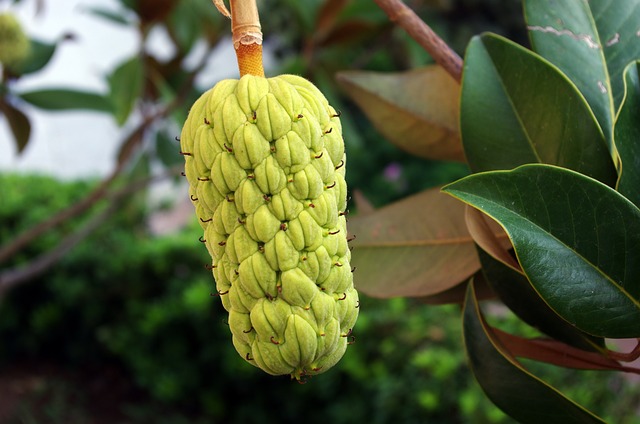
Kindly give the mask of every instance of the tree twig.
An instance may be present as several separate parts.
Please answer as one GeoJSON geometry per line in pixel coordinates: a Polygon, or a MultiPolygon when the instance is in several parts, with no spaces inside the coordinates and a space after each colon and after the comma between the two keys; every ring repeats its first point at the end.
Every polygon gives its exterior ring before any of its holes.
{"type": "Polygon", "coordinates": [[[42,234],[75,217],[87,210],[106,195],[111,184],[124,170],[127,160],[135,150],[134,147],[138,145],[146,128],[153,122],[154,118],[146,118],[129,136],[123,144],[125,147],[116,167],[109,176],[104,179],[92,192],[78,202],[59,212],[50,218],[31,227],[16,237],[8,244],[0,247],[0,263],[4,262],[42,234]]]}
{"type": "Polygon", "coordinates": [[[95,215],[79,229],[63,239],[52,249],[44,253],[27,264],[0,272],[0,300],[11,288],[35,278],[48,270],[75,246],[87,237],[117,210],[124,198],[137,191],[146,187],[151,183],[178,174],[182,169],[182,164],[169,169],[162,174],[141,179],[125,186],[117,191],[105,195],[111,202],[105,209],[95,215]]]}
{"type": "Polygon", "coordinates": [[[15,237],[12,241],[0,247],[0,263],[4,262],[21,250],[38,237],[67,221],[85,212],[109,193],[109,188],[125,169],[126,165],[140,143],[146,130],[158,119],[165,117],[182,104],[188,94],[197,74],[205,67],[208,56],[207,53],[190,74],[175,98],[165,107],[153,114],[146,117],[143,121],[123,142],[116,167],[94,190],[81,200],[49,218],[31,227],[15,237]]]}
{"type": "Polygon", "coordinates": [[[462,59],[414,12],[400,0],[374,0],[378,5],[389,17],[391,21],[396,23],[400,26],[431,55],[438,65],[442,66],[459,84],[462,79],[462,59]]]}
{"type": "Polygon", "coordinates": [[[88,236],[92,232],[100,226],[117,208],[117,203],[113,203],[106,208],[101,212],[92,217],[86,224],[77,231],[66,237],[52,249],[41,255],[26,265],[6,270],[0,273],[0,301],[10,289],[20,284],[40,275],[46,271],[63,257],[77,244],[88,236]]]}

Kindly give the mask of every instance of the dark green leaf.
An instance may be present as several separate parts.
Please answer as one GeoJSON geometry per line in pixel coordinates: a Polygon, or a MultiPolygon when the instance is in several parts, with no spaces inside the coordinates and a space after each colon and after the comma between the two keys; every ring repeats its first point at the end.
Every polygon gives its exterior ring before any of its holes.
{"type": "Polygon", "coordinates": [[[141,60],[137,55],[120,64],[112,73],[108,78],[110,89],[110,97],[113,107],[115,119],[120,126],[125,123],[142,92],[143,86],[143,65],[141,60]]]}
{"type": "Polygon", "coordinates": [[[599,121],[608,140],[612,139],[614,115],[623,97],[623,69],[630,62],[640,57],[640,44],[637,34],[638,29],[637,24],[640,20],[640,0],[626,0],[623,8],[615,2],[607,1],[573,1],[559,2],[552,0],[525,1],[525,13],[533,49],[559,67],[577,86],[586,98],[599,121]]]}
{"type": "Polygon", "coordinates": [[[477,249],[483,271],[487,281],[494,291],[500,298],[520,319],[544,333],[568,344],[586,350],[596,350],[600,347],[604,347],[604,340],[590,336],[578,330],[554,313],[535,291],[525,276],[492,257],[481,249],[477,249]]]}
{"type": "Polygon", "coordinates": [[[537,424],[541,423],[552,424],[567,424],[604,423],[599,418],[564,396],[558,391],[530,373],[507,351],[484,320],[475,296],[473,284],[469,284],[463,315],[463,329],[465,345],[471,368],[478,382],[492,402],[517,421],[524,424],[537,424]]]}
{"type": "Polygon", "coordinates": [[[545,165],[526,165],[511,171],[496,171],[472,175],[447,186],[443,190],[482,211],[500,223],[509,234],[520,264],[533,287],[553,310],[567,321],[581,330],[594,336],[618,338],[640,337],[640,212],[638,208],[614,190],[588,177],[566,169],[545,165]]]}
{"type": "Polygon", "coordinates": [[[4,100],[5,99],[0,99],[0,111],[6,118],[15,140],[18,153],[22,152],[26,146],[30,138],[31,126],[29,119],[24,113],[4,100]]]}
{"type": "Polygon", "coordinates": [[[295,14],[297,22],[301,29],[306,30],[310,33],[313,33],[315,26],[315,20],[319,9],[325,1],[323,0],[310,0],[303,2],[296,0],[284,0],[284,7],[290,10],[295,14]]]}
{"type": "Polygon", "coordinates": [[[138,0],[119,0],[119,3],[123,5],[125,7],[135,12],[136,12],[136,8],[137,6],[138,0]]]}
{"type": "Polygon", "coordinates": [[[617,189],[621,193],[638,206],[640,206],[640,164],[640,79],[639,75],[640,61],[629,65],[625,72],[625,96],[615,123],[615,143],[621,160],[621,171],[617,189]]]}
{"type": "MultiPolygon", "coordinates": [[[[199,7],[192,2],[184,2],[182,1],[177,3],[175,9],[167,21],[167,27],[174,39],[181,49],[185,52],[189,52],[201,35],[202,27],[200,19],[203,15],[210,15],[205,11],[193,9],[199,7]]],[[[216,15],[219,12],[215,11],[216,15]]],[[[211,5],[209,3],[209,10],[211,5]]]]}
{"type": "Polygon", "coordinates": [[[601,130],[584,98],[566,76],[544,59],[514,43],[493,34],[486,34],[472,39],[467,50],[463,77],[461,115],[462,138],[467,158],[474,172],[497,169],[510,169],[526,163],[546,163],[571,168],[613,186],[616,176],[610,153],[601,130]]]}
{"type": "Polygon", "coordinates": [[[148,152],[143,151],[136,154],[133,158],[127,173],[127,178],[133,181],[140,181],[145,180],[149,178],[151,174],[151,161],[148,152]]]}
{"type": "Polygon", "coordinates": [[[603,49],[611,82],[611,86],[615,105],[618,107],[624,94],[623,71],[630,62],[640,58],[640,41],[638,23],[640,19],[640,0],[624,0],[624,7],[621,7],[622,3],[614,1],[588,1],[595,20],[603,49]]]}
{"type": "Polygon", "coordinates": [[[525,0],[525,14],[533,50],[559,67],[576,85],[588,101],[610,144],[612,139],[613,120],[614,114],[610,83],[598,31],[587,1],[577,1],[557,2],[553,0],[525,0]]]}
{"type": "Polygon", "coordinates": [[[107,9],[100,7],[93,7],[87,6],[82,9],[94,15],[105,19],[111,22],[122,25],[128,26],[132,24],[132,21],[125,15],[119,11],[115,11],[107,9]]]}
{"type": "Polygon", "coordinates": [[[37,107],[48,110],[89,110],[103,112],[112,112],[112,106],[108,99],[103,95],[95,93],[71,89],[59,88],[61,89],[48,89],[32,91],[19,94],[22,99],[37,107]]]}
{"type": "Polygon", "coordinates": [[[17,75],[23,75],[39,71],[48,64],[57,47],[57,43],[51,44],[32,39],[29,55],[27,57],[21,64],[11,69],[17,75]]]}
{"type": "Polygon", "coordinates": [[[156,153],[162,164],[168,167],[182,163],[184,163],[184,158],[179,154],[180,148],[179,144],[174,137],[169,136],[166,131],[162,130],[157,132],[156,137],[156,153]]]}

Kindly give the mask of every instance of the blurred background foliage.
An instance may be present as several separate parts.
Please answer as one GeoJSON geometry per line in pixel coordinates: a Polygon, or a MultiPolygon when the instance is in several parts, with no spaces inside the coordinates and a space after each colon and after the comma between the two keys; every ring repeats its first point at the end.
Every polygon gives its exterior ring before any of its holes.
{"type": "MultiPolygon", "coordinates": [[[[457,305],[432,306],[401,298],[382,300],[363,297],[355,342],[337,367],[300,385],[286,378],[269,377],[239,359],[230,341],[225,312],[218,300],[210,295],[213,286],[209,272],[204,267],[209,255],[197,242],[200,230],[194,218],[182,232],[159,236],[150,235],[146,224],[150,211],[140,204],[122,209],[44,275],[11,291],[0,306],[0,412],[12,386],[25,390],[7,422],[116,422],[197,423],[204,422],[275,423],[304,421],[311,423],[404,423],[423,422],[446,423],[511,423],[482,393],[467,368],[462,346],[459,309],[457,305]]],[[[25,228],[43,215],[75,201],[91,188],[92,182],[60,182],[49,177],[5,175],[0,177],[4,198],[0,204],[1,242],[5,243],[19,228],[25,228]]],[[[581,372],[533,364],[572,398],[612,409],[599,411],[612,422],[624,423],[640,400],[640,387],[617,374],[581,372]],[[600,402],[613,394],[618,397],[617,402],[600,402]]],[[[22,256],[15,256],[9,265],[16,265],[51,248],[57,237],[83,224],[77,221],[40,241],[22,256]]],[[[500,308],[492,319],[505,330],[534,335],[534,331],[500,308]]]]}
{"type": "MultiPolygon", "coordinates": [[[[200,229],[193,217],[181,231],[157,236],[150,231],[149,220],[173,205],[150,202],[148,186],[119,196],[115,209],[113,196],[93,203],[86,214],[74,217],[40,236],[0,265],[5,270],[19,269],[51,251],[101,213],[108,214],[95,231],[66,254],[52,268],[9,291],[0,302],[0,422],[147,422],[166,423],[231,422],[254,423],[286,422],[379,423],[501,423],[510,421],[486,399],[465,366],[458,306],[427,306],[405,299],[379,300],[363,297],[355,344],[337,367],[303,385],[262,374],[239,359],[231,343],[221,302],[209,295],[214,286],[210,272],[203,268],[210,258],[198,241],[200,229]]],[[[163,27],[175,47],[173,57],[161,61],[142,47],[140,53],[118,65],[106,78],[110,85],[108,94],[45,91],[22,93],[13,90],[13,82],[26,73],[42,70],[62,39],[52,44],[32,40],[32,61],[14,69],[4,67],[0,92],[3,114],[14,119],[13,132],[20,151],[28,141],[29,119],[19,108],[22,101],[46,110],[89,109],[111,114],[120,125],[134,119],[144,131],[124,134],[113,184],[122,193],[132,182],[147,181],[154,175],[169,176],[186,199],[186,189],[175,169],[183,164],[175,138],[191,102],[206,88],[194,85],[202,68],[185,66],[186,59],[200,42],[209,53],[221,42],[228,42],[228,23],[218,15],[209,0],[120,0],[119,10],[88,9],[97,16],[117,24],[138,27],[142,41],[153,28],[163,27]]],[[[465,165],[418,159],[386,142],[334,82],[335,72],[345,70],[403,71],[431,63],[429,56],[369,0],[264,0],[259,3],[266,43],[276,61],[269,74],[299,73],[314,81],[341,112],[349,157],[347,176],[351,191],[359,190],[376,207],[430,187],[452,181],[468,173],[465,165]]],[[[47,176],[0,174],[0,247],[10,244],[17,235],[92,194],[104,181],[59,182],[47,176]]],[[[471,35],[490,29],[526,45],[520,0],[415,0],[406,2],[461,55],[471,35]]],[[[541,372],[584,403],[594,404],[613,393],[619,398],[611,410],[597,412],[619,423],[640,400],[640,387],[620,377],[602,373],[581,374],[549,367],[541,372]]],[[[509,315],[495,315],[504,326],[523,325],[509,315]]]]}

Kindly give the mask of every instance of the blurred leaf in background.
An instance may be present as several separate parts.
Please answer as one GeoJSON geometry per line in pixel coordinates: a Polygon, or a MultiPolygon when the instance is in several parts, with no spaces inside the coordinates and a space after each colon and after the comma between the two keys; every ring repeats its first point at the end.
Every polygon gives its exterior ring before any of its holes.
{"type": "MultiPolygon", "coordinates": [[[[21,416],[42,419],[36,404],[57,405],[60,422],[79,416],[86,421],[100,410],[109,410],[109,422],[212,422],[278,423],[305,415],[309,423],[337,422],[408,423],[418,420],[445,423],[505,423],[510,421],[486,399],[466,368],[458,306],[425,306],[414,300],[398,298],[384,301],[363,296],[355,342],[339,366],[304,385],[264,375],[237,358],[219,299],[209,296],[215,285],[204,265],[208,260],[207,252],[198,242],[199,226],[194,220],[182,232],[160,236],[149,234],[146,223],[153,212],[138,206],[123,208],[91,238],[85,241],[48,274],[10,292],[0,307],[0,368],[5,376],[9,369],[22,369],[22,378],[36,378],[43,382],[39,390],[23,392],[21,416]],[[314,413],[307,415],[312,404],[314,413]]],[[[92,182],[61,183],[50,178],[6,175],[0,177],[0,188],[5,195],[0,207],[0,243],[41,217],[76,201],[92,187],[92,182]]],[[[618,387],[619,402],[603,412],[616,423],[627,413],[618,406],[640,401],[640,388],[617,376],[599,375],[580,377],[580,385],[570,385],[568,391],[587,401],[607,397],[611,387],[618,387]]],[[[55,245],[59,238],[83,222],[75,222],[48,236],[12,261],[23,262],[55,245]]],[[[499,320],[502,328],[536,334],[512,317],[503,314],[499,320]]],[[[554,369],[543,371],[562,383],[574,378],[575,371],[554,369]]]]}
{"type": "MultiPolygon", "coordinates": [[[[205,88],[195,85],[204,75],[208,58],[228,33],[228,24],[207,0],[120,0],[112,8],[84,7],[97,19],[136,29],[140,49],[103,74],[106,93],[80,91],[61,86],[24,91],[16,90],[16,80],[43,69],[68,35],[47,43],[30,40],[30,52],[21,65],[4,69],[0,92],[0,111],[9,121],[20,152],[28,145],[30,125],[24,102],[50,111],[89,110],[112,115],[123,128],[115,173],[104,180],[63,183],[47,177],[0,175],[0,247],[9,244],[22,232],[97,193],[103,195],[79,214],[42,234],[3,264],[1,270],[19,268],[51,250],[105,209],[118,193],[128,193],[98,229],[44,274],[9,292],[0,305],[0,399],[15,399],[6,413],[0,401],[0,415],[16,422],[87,422],[101,415],[106,422],[198,423],[203,422],[281,423],[302,420],[311,423],[393,422],[504,423],[512,421],[486,398],[468,370],[458,305],[424,306],[441,298],[461,304],[465,283],[493,277],[482,272],[473,244],[479,237],[464,226],[470,219],[462,204],[435,200],[444,196],[431,189],[467,175],[470,169],[460,161],[457,88],[433,69],[432,59],[370,0],[264,0],[261,4],[265,43],[275,58],[273,74],[294,72],[312,79],[341,113],[349,157],[347,179],[355,198],[350,225],[359,233],[363,264],[355,276],[368,281],[368,295],[391,297],[398,288],[421,299],[392,298],[384,301],[364,296],[353,348],[336,368],[302,386],[263,375],[237,358],[219,300],[209,294],[215,290],[206,250],[198,243],[199,225],[192,220],[179,233],[157,234],[150,231],[152,219],[163,210],[146,189],[152,179],[176,175],[182,162],[176,137],[191,101],[205,88]],[[157,57],[147,44],[152,33],[166,34],[168,56],[157,57]],[[439,277],[441,294],[423,290],[430,272],[439,277]],[[452,221],[449,226],[425,225],[431,215],[452,221]],[[450,247],[463,253],[463,264],[445,252],[450,247]],[[430,144],[447,144],[434,158],[430,144]],[[422,104],[439,97],[441,108],[422,104]],[[411,98],[401,93],[419,91],[424,95],[411,98]],[[435,260],[424,270],[425,255],[435,260]],[[18,399],[11,387],[22,387],[18,399]],[[377,209],[400,198],[404,201],[377,209]],[[404,275],[414,280],[395,281],[404,275]]],[[[474,33],[491,30],[526,47],[529,43],[519,0],[417,0],[406,2],[461,55],[474,33]]],[[[510,367],[509,372],[533,369],[545,388],[552,383],[575,402],[595,405],[595,412],[609,422],[624,422],[640,400],[640,387],[627,378],[602,372],[586,374],[522,360],[523,367],[510,367]]],[[[464,306],[465,321],[489,354],[501,354],[488,328],[536,337],[542,336],[497,302],[486,302],[488,327],[470,295],[464,306]]],[[[526,71],[552,76],[549,92],[577,93],[555,67],[494,35],[475,39],[477,53],[495,53],[485,68],[512,66],[505,51],[521,53],[526,71]]],[[[618,90],[615,99],[623,105],[619,118],[622,166],[633,164],[633,125],[638,77],[633,65],[625,71],[626,97],[618,90]]],[[[590,139],[604,142],[585,100],[562,97],[588,125],[572,134],[575,141],[586,128],[590,139]]],[[[597,172],[613,186],[610,164],[603,160],[597,172]]],[[[169,203],[188,199],[184,185],[170,184],[177,194],[169,203]]],[[[632,193],[634,174],[619,179],[620,189],[632,193]]],[[[528,108],[523,94],[514,110],[512,114],[528,108]]],[[[497,249],[514,262],[510,245],[497,249]]],[[[594,167],[593,160],[584,160],[579,166],[594,167]]],[[[583,345],[594,340],[577,335],[583,345]]],[[[492,79],[496,87],[508,79],[492,79]]],[[[541,114],[530,128],[545,120],[541,114]]]]}

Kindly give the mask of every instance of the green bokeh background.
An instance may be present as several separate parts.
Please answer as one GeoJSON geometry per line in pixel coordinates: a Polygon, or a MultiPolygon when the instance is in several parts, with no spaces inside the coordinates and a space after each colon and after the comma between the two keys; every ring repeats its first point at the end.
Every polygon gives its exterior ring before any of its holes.
{"type": "MultiPolygon", "coordinates": [[[[409,299],[378,300],[363,296],[354,342],[339,365],[302,385],[283,377],[271,377],[245,363],[233,349],[225,312],[217,298],[209,295],[215,290],[211,273],[203,266],[211,260],[198,239],[202,233],[194,217],[185,227],[171,234],[153,235],[147,226],[152,216],[183,198],[161,204],[149,201],[149,193],[143,190],[131,195],[108,220],[67,254],[45,274],[11,291],[0,303],[0,421],[11,423],[282,423],[303,421],[307,423],[511,423],[482,393],[466,365],[461,337],[460,309],[456,305],[428,306],[409,299]],[[11,401],[15,407],[8,416],[1,416],[11,401]]],[[[292,72],[304,75],[316,83],[342,115],[349,158],[347,175],[350,191],[360,190],[376,208],[424,189],[455,180],[468,172],[464,165],[418,159],[396,148],[384,140],[334,82],[334,72],[349,69],[400,71],[431,63],[429,56],[401,30],[392,26],[373,2],[366,0],[349,1],[338,22],[348,22],[356,17],[367,22],[367,38],[347,37],[343,41],[312,46],[312,29],[324,1],[264,0],[260,6],[275,12],[262,14],[263,27],[278,64],[277,73],[292,72]]],[[[9,243],[17,234],[79,200],[98,184],[95,180],[63,182],[45,176],[0,174],[0,246],[9,243]]],[[[519,0],[433,0],[406,2],[461,54],[472,35],[490,29],[526,45],[519,0]]],[[[613,422],[629,424],[640,399],[640,386],[616,374],[592,372],[586,373],[527,363],[579,401],[613,422]]],[[[88,218],[76,218],[45,234],[1,266],[6,269],[19,266],[53,248],[64,237],[83,225],[88,218]]],[[[527,335],[536,334],[502,308],[492,305],[492,319],[504,329],[527,335]]],[[[181,157],[161,154],[159,146],[148,155],[155,166],[169,166],[181,157]]],[[[149,175],[149,166],[136,166],[121,182],[149,175]]],[[[175,179],[173,185],[187,197],[183,180],[175,179]]],[[[159,133],[156,143],[166,146],[167,134],[159,133]]],[[[106,206],[98,203],[94,213],[106,206]]]]}

